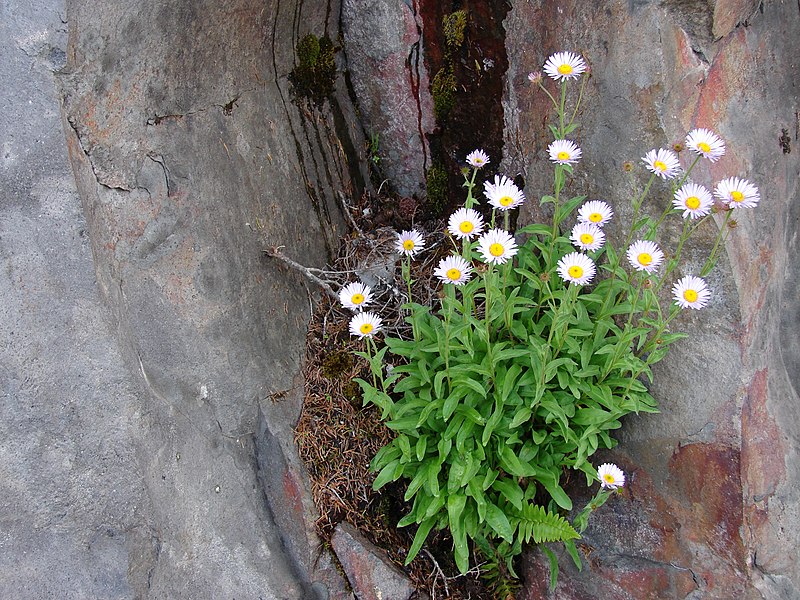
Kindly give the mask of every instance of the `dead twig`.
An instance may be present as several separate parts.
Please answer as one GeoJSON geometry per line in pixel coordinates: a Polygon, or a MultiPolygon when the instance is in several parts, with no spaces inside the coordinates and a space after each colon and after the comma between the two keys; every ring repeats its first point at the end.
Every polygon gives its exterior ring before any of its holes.
{"type": "Polygon", "coordinates": [[[320,286],[329,296],[334,301],[338,301],[338,296],[329,284],[315,275],[314,272],[322,272],[322,270],[306,267],[296,262],[282,254],[281,250],[282,246],[272,246],[265,248],[264,253],[269,257],[278,259],[295,271],[301,274],[311,281],[320,286]]]}
{"type": "Polygon", "coordinates": [[[360,237],[365,237],[364,233],[361,229],[357,224],[351,213],[345,194],[341,192],[337,192],[336,196],[339,199],[342,206],[342,210],[348,222],[355,232],[357,232],[360,237]]]}
{"type": "Polygon", "coordinates": [[[444,573],[436,560],[432,554],[426,549],[422,549],[422,552],[428,557],[435,567],[437,572],[432,585],[433,599],[435,600],[435,585],[440,575],[444,583],[445,593],[446,597],[450,596],[447,580],[448,579],[444,573]]]}

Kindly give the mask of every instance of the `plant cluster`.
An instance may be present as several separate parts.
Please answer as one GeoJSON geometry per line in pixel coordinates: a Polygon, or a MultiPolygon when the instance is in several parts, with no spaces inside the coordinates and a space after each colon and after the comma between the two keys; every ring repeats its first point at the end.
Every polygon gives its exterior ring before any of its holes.
{"type": "Polygon", "coordinates": [[[322,106],[324,100],[334,93],[336,76],[335,53],[335,48],[331,39],[326,36],[318,37],[313,34],[308,34],[298,41],[296,48],[297,63],[290,73],[289,78],[296,96],[308,99],[318,106],[322,106]]]}
{"type": "MultiPolygon", "coordinates": [[[[413,506],[397,525],[417,527],[406,562],[415,558],[432,529],[448,529],[453,538],[455,563],[462,574],[470,568],[472,551],[478,551],[490,570],[515,577],[513,560],[529,543],[562,542],[579,569],[582,563],[574,542],[587,527],[589,516],[626,482],[623,472],[612,463],[596,468],[590,460],[597,450],[616,446],[613,434],[627,414],[658,411],[645,382],[652,381],[652,367],[684,333],[672,331],[681,309],[702,309],[712,297],[704,278],[716,264],[732,213],[755,206],[761,198],[755,185],[736,176],[718,182],[713,193],[689,177],[699,160],[717,161],[725,152],[724,142],[709,129],[695,129],[686,136],[685,147],[692,153],[685,168],[676,152],[665,148],[649,150],[641,160],[651,177],[631,201],[633,218],[624,239],[614,240],[604,227],[614,218],[614,208],[604,201],[566,195],[567,183],[582,158],[582,149],[568,137],[579,126],[575,121],[585,81],[586,62],[576,54],[561,51],[548,58],[543,71],[560,89],[551,94],[539,72],[528,78],[551,98],[556,116],[547,155],[553,166],[553,193],[538,200],[552,209],[552,222],[509,231],[509,213],[526,201],[524,192],[504,175],[483,181],[482,193],[492,210],[489,217],[478,212],[478,177],[491,158],[479,149],[466,156],[464,205],[449,218],[446,234],[453,251],[433,271],[443,287],[437,307],[419,304],[411,298],[411,260],[426,248],[425,237],[417,230],[399,232],[396,242],[410,299],[404,308],[412,332],[409,340],[386,335],[380,348],[375,339],[384,324],[379,313],[369,310],[373,290],[358,281],[345,286],[339,295],[343,305],[354,312],[349,332],[365,341],[370,378],[358,380],[366,403],[374,404],[395,436],[374,458],[375,489],[402,478],[408,482],[404,498],[413,506]],[[725,213],[713,247],[701,270],[678,277],[685,242],[716,213],[725,213]],[[579,512],[562,485],[566,469],[584,474],[587,485],[601,484],[593,500],[579,512]],[[677,245],[667,253],[657,244],[659,228],[668,219],[683,219],[677,245]],[[654,184],[669,184],[673,200],[655,215],[645,201],[654,184]],[[581,89],[574,107],[567,108],[567,87],[581,78],[581,89]]],[[[554,584],[558,567],[551,549],[541,546],[551,563],[554,584]]]]}

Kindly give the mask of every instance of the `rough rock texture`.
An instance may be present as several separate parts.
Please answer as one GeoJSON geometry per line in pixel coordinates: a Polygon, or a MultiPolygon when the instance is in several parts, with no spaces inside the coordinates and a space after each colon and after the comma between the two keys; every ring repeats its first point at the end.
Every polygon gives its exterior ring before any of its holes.
{"type": "Polygon", "coordinates": [[[0,184],[0,449],[0,597],[27,599],[70,598],[132,598],[134,582],[147,576],[136,561],[134,548],[152,539],[147,517],[148,501],[138,467],[134,432],[141,412],[132,378],[124,366],[96,288],[86,224],[67,158],[53,73],[64,66],[66,40],[63,1],[41,0],[0,3],[0,184]]]}
{"type": "Polygon", "coordinates": [[[398,568],[390,562],[386,553],[375,546],[360,534],[357,529],[347,522],[342,522],[337,527],[331,539],[331,543],[358,600],[384,599],[407,600],[415,593],[415,589],[408,577],[398,568]]]}
{"type": "MultiPolygon", "coordinates": [[[[655,371],[654,394],[661,403],[662,414],[628,419],[619,450],[609,456],[627,468],[631,486],[599,513],[585,536],[588,570],[563,573],[557,598],[587,598],[601,588],[606,598],[797,598],[800,594],[798,515],[798,403],[797,278],[793,268],[797,258],[799,157],[797,152],[800,6],[792,2],[606,2],[600,3],[562,2],[516,2],[505,23],[509,62],[506,108],[506,170],[526,172],[528,197],[537,198],[550,186],[546,163],[548,99],[526,82],[527,72],[540,68],[549,53],[564,49],[579,50],[590,62],[593,73],[586,90],[578,140],[585,154],[572,188],[613,202],[624,222],[631,188],[622,166],[625,160],[637,163],[647,150],[679,143],[692,127],[711,127],[728,142],[728,154],[716,164],[700,163],[694,179],[709,185],[727,176],[748,177],[760,187],[763,199],[757,210],[742,212],[726,246],[726,254],[711,277],[712,306],[697,314],[683,314],[677,324],[691,333],[655,371]]],[[[713,227],[703,232],[689,251],[686,274],[702,265],[716,231],[713,227]]],[[[656,186],[658,211],[668,199],[665,186],[656,186]]],[[[532,588],[529,598],[548,597],[545,589],[532,588]]],[[[530,581],[540,581],[531,566],[530,581]]]]}
{"type": "Polygon", "coordinates": [[[66,70],[60,81],[68,148],[88,223],[99,287],[111,313],[121,353],[141,403],[135,435],[139,474],[151,506],[147,515],[151,534],[137,556],[149,577],[133,583],[133,593],[156,598],[311,598],[327,596],[324,573],[312,572],[319,548],[305,524],[306,503],[296,501],[301,480],[286,479],[286,485],[271,485],[295,459],[290,430],[299,410],[298,374],[309,313],[309,293],[301,280],[262,256],[260,236],[307,265],[324,263],[344,230],[336,190],[361,194],[363,141],[340,76],[338,94],[321,110],[294,98],[288,80],[297,40],[309,33],[336,39],[338,5],[236,0],[229,2],[183,0],[166,4],[155,0],[107,3],[100,12],[93,1],[68,1],[69,41],[66,70]],[[289,519],[298,525],[285,536],[275,522],[289,519]]]}
{"type": "Polygon", "coordinates": [[[342,27],[350,80],[357,99],[364,129],[372,135],[377,135],[381,171],[399,195],[423,197],[425,192],[425,172],[431,163],[427,136],[434,128],[433,105],[428,74],[423,63],[423,49],[420,29],[421,23],[416,11],[416,2],[405,2],[401,0],[342,0],[342,27]]]}

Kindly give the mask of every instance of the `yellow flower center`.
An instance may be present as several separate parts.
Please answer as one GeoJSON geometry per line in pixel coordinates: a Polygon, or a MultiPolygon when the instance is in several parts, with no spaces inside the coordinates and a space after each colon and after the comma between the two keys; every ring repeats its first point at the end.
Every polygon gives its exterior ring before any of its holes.
{"type": "Polygon", "coordinates": [[[701,203],[699,198],[695,196],[691,196],[685,199],[685,203],[686,207],[692,210],[695,210],[699,208],[701,203]]]}
{"type": "Polygon", "coordinates": [[[566,161],[570,158],[570,154],[566,151],[562,151],[557,154],[557,159],[562,161],[566,161]]]}
{"type": "Polygon", "coordinates": [[[559,73],[563,75],[568,75],[572,73],[574,68],[570,65],[566,63],[563,64],[559,65],[558,70],[559,73]]]}
{"type": "Polygon", "coordinates": [[[653,260],[651,254],[647,253],[640,253],[637,258],[638,262],[642,265],[647,266],[651,264],[653,260]]]}
{"type": "Polygon", "coordinates": [[[474,224],[470,221],[464,221],[460,223],[459,228],[461,232],[467,234],[471,233],[474,229],[474,224]]]}
{"type": "Polygon", "coordinates": [[[704,153],[709,153],[711,149],[710,145],[705,142],[700,142],[696,145],[700,151],[704,153]]]}
{"type": "Polygon", "coordinates": [[[695,302],[698,298],[698,295],[696,291],[692,289],[688,289],[684,291],[683,296],[685,300],[691,303],[695,302]]]}
{"type": "Polygon", "coordinates": [[[594,238],[591,234],[587,233],[584,233],[580,235],[580,240],[582,244],[587,245],[591,244],[594,242],[594,238]]]}
{"type": "Polygon", "coordinates": [[[447,278],[451,280],[452,281],[456,281],[460,279],[461,277],[461,272],[459,269],[455,268],[450,268],[446,273],[447,278]]]}
{"type": "Polygon", "coordinates": [[[613,475],[609,473],[607,473],[603,475],[603,477],[604,481],[608,484],[614,485],[613,484],[615,483],[615,479],[613,475]]]}
{"type": "Polygon", "coordinates": [[[505,251],[503,246],[498,243],[494,243],[489,246],[489,251],[492,256],[499,257],[503,255],[505,251]]]}
{"type": "Polygon", "coordinates": [[[505,207],[510,205],[513,201],[513,199],[509,196],[502,196],[498,201],[500,205],[505,207]]]}
{"type": "Polygon", "coordinates": [[[351,298],[351,302],[354,304],[360,304],[364,302],[364,296],[359,293],[355,293],[351,298]]]}
{"type": "Polygon", "coordinates": [[[409,239],[403,242],[403,246],[404,250],[409,251],[413,250],[415,246],[414,241],[409,239]]]}
{"type": "Polygon", "coordinates": [[[735,202],[740,202],[744,200],[744,195],[741,191],[737,190],[735,190],[731,192],[731,199],[735,202]]]}
{"type": "Polygon", "coordinates": [[[365,335],[369,334],[373,331],[374,327],[372,323],[366,322],[368,323],[363,323],[360,327],[360,332],[365,335]]]}
{"type": "Polygon", "coordinates": [[[568,270],[569,275],[574,279],[578,279],[582,277],[584,272],[583,268],[578,265],[571,265],[568,270]]]}
{"type": "Polygon", "coordinates": [[[589,221],[593,223],[597,223],[602,222],[603,218],[602,214],[595,212],[597,213],[591,213],[589,216],[589,221]]]}
{"type": "Polygon", "coordinates": [[[658,160],[653,163],[653,167],[663,172],[667,171],[667,165],[663,162],[658,160]]]}

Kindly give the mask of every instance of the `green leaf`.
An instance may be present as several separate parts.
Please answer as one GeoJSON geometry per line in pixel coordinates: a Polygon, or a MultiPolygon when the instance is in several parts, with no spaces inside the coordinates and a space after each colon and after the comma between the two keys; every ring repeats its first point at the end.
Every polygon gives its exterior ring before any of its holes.
{"type": "Polygon", "coordinates": [[[566,510],[571,510],[573,505],[571,500],[558,482],[558,477],[551,472],[543,469],[536,469],[536,473],[532,477],[542,484],[558,506],[566,510]]]}
{"type": "Polygon", "coordinates": [[[456,565],[461,573],[464,574],[469,570],[469,553],[466,532],[464,524],[464,513],[467,497],[462,494],[453,494],[447,498],[447,507],[450,531],[454,542],[454,554],[456,565]]]}
{"type": "Polygon", "coordinates": [[[544,554],[548,557],[549,561],[550,571],[550,591],[552,592],[556,589],[557,581],[559,570],[557,558],[555,554],[551,550],[544,546],[540,546],[540,547],[544,554]]]}
{"type": "Polygon", "coordinates": [[[582,571],[582,562],[574,541],[570,539],[562,541],[568,553],[572,559],[576,567],[580,571],[582,571]]]}
{"type": "Polygon", "coordinates": [[[483,523],[485,519],[487,503],[483,491],[479,482],[476,478],[472,478],[467,485],[467,494],[472,497],[476,503],[478,515],[478,519],[480,523],[483,523]]]}
{"type": "Polygon", "coordinates": [[[426,487],[427,491],[433,496],[438,497],[440,494],[440,488],[438,476],[441,470],[442,463],[437,462],[430,465],[428,469],[426,487]]]}
{"type": "Polygon", "coordinates": [[[377,491],[387,483],[394,481],[400,478],[403,472],[403,466],[399,460],[395,459],[384,467],[380,472],[373,483],[372,489],[377,491]]]}
{"type": "Polygon", "coordinates": [[[521,510],[517,525],[519,537],[527,543],[532,539],[537,544],[575,539],[581,537],[563,516],[549,512],[541,506],[533,504],[525,504],[521,510]]]}
{"type": "Polygon", "coordinates": [[[509,446],[502,444],[498,449],[500,464],[509,474],[520,477],[526,477],[535,475],[536,471],[530,464],[524,463],[520,460],[514,451],[509,446]]]}
{"type": "MultiPolygon", "coordinates": [[[[544,235],[550,235],[552,231],[551,227],[546,225],[540,224],[533,224],[521,228],[516,231],[519,233],[525,234],[544,235]]],[[[555,198],[551,196],[545,196],[541,199],[543,203],[548,202],[554,202],[555,198]]]]}
{"type": "Polygon", "coordinates": [[[404,564],[407,565],[416,557],[422,546],[429,534],[436,521],[436,518],[429,518],[421,523],[418,528],[404,564]]]}
{"type": "Polygon", "coordinates": [[[502,387],[501,397],[503,404],[507,401],[514,387],[517,378],[522,370],[519,364],[515,363],[509,368],[504,377],[502,387]]]}
{"type": "Polygon", "coordinates": [[[423,485],[427,479],[430,462],[418,468],[413,478],[409,484],[404,496],[404,501],[409,501],[423,485]]]}
{"type": "Polygon", "coordinates": [[[404,459],[410,460],[411,456],[410,440],[407,435],[403,434],[396,437],[395,441],[400,449],[404,459]]]}
{"type": "Polygon", "coordinates": [[[524,494],[518,483],[509,479],[505,478],[496,480],[490,485],[493,489],[501,493],[506,499],[509,502],[518,510],[522,510],[524,494]]]}
{"type": "Polygon", "coordinates": [[[532,413],[531,409],[527,407],[523,406],[516,412],[509,426],[512,429],[516,428],[530,420],[532,413]]]}
{"type": "Polygon", "coordinates": [[[416,456],[418,461],[422,461],[425,456],[427,448],[428,435],[423,433],[417,441],[415,446],[415,450],[416,456]]]}
{"type": "Polygon", "coordinates": [[[486,521],[495,533],[510,543],[513,542],[514,530],[504,512],[494,504],[489,501],[486,506],[486,521]]]}

